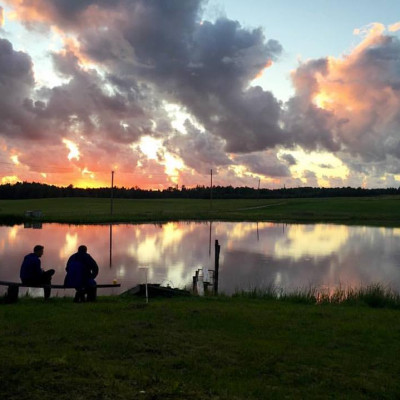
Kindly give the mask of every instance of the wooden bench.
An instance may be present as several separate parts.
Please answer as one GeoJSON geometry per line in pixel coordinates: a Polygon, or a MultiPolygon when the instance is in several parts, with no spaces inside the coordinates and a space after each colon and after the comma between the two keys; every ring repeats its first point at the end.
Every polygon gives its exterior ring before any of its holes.
{"type": "MultiPolygon", "coordinates": [[[[8,286],[7,292],[5,296],[5,301],[8,303],[13,303],[18,301],[19,287],[35,288],[39,288],[46,289],[44,288],[57,289],[73,289],[75,288],[58,284],[47,284],[35,285],[25,284],[18,282],[0,281],[0,286],[8,286]]],[[[96,298],[97,289],[106,288],[113,288],[120,287],[122,284],[97,284],[94,289],[94,295],[96,298]]]]}

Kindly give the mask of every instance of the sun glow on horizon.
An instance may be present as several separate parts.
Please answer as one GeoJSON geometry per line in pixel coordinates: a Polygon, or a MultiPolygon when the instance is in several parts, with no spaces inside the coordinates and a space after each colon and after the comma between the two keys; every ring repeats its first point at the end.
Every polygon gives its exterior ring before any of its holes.
{"type": "Polygon", "coordinates": [[[81,171],[82,176],[88,175],[89,177],[93,179],[95,178],[95,174],[86,167],[82,170],[82,173],[81,171]]]}
{"type": "Polygon", "coordinates": [[[8,175],[10,176],[6,176],[2,177],[1,182],[3,184],[14,184],[20,181],[21,181],[18,176],[14,175],[8,175]]]}
{"type": "Polygon", "coordinates": [[[300,178],[305,184],[304,177],[304,171],[311,171],[315,173],[319,184],[322,186],[326,186],[328,176],[329,178],[338,178],[345,180],[348,176],[350,171],[346,165],[341,160],[331,153],[323,152],[306,152],[300,148],[289,152],[286,149],[283,153],[289,153],[297,160],[296,164],[291,166],[290,169],[292,176],[300,178]]]}

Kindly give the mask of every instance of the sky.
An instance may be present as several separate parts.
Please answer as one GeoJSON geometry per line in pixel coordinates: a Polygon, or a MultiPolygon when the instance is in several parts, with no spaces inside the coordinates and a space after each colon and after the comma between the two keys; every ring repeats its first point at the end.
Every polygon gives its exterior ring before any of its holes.
{"type": "Polygon", "coordinates": [[[309,186],[334,187],[398,187],[400,183],[400,2],[392,0],[352,2],[341,0],[247,0],[0,0],[0,183],[39,182],[61,186],[92,187],[110,186],[112,170],[116,186],[162,189],[186,186],[209,185],[211,169],[214,185],[271,188],[309,186]]]}

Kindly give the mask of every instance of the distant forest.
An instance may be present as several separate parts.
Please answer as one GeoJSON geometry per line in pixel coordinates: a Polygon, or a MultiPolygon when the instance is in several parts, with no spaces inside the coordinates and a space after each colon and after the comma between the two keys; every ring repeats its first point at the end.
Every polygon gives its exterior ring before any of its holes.
{"type": "Polygon", "coordinates": [[[0,185],[0,199],[22,199],[45,198],[76,197],[110,198],[111,194],[114,198],[141,199],[185,198],[200,199],[209,199],[212,194],[212,199],[226,199],[291,198],[336,197],[354,197],[367,196],[390,195],[400,194],[400,188],[374,189],[368,189],[347,187],[337,188],[322,188],[306,187],[271,189],[260,188],[256,189],[249,187],[213,186],[211,192],[210,187],[202,186],[197,186],[193,188],[179,187],[170,187],[164,190],[145,190],[138,187],[129,188],[121,187],[114,187],[112,191],[110,187],[98,188],[76,188],[71,185],[63,187],[38,183],[19,182],[14,184],[8,184],[0,185]]]}

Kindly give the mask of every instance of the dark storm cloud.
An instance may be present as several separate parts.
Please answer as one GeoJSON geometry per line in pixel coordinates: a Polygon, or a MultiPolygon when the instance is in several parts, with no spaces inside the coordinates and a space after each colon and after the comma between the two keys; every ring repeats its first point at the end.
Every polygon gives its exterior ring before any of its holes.
{"type": "Polygon", "coordinates": [[[129,0],[122,1],[118,0],[25,0],[22,2],[19,0],[3,0],[15,9],[20,20],[30,29],[37,29],[41,30],[51,25],[55,25],[63,29],[75,29],[81,25],[89,23],[102,23],[101,13],[98,12],[103,9],[109,12],[118,7],[118,3],[129,2],[129,0]],[[97,21],[93,19],[97,15],[97,21]]]}
{"type": "MultiPolygon", "coordinates": [[[[26,93],[28,93],[34,83],[31,58],[25,53],[17,51],[14,51],[12,44],[8,40],[0,39],[0,75],[2,87],[3,88],[7,87],[15,89],[7,95],[9,96],[20,97],[25,97],[26,93]]],[[[3,95],[6,97],[4,91],[3,95]]]]}
{"type": "Polygon", "coordinates": [[[266,42],[261,29],[247,30],[242,28],[238,22],[220,18],[214,23],[207,22],[199,23],[199,2],[189,2],[184,8],[180,2],[168,2],[169,6],[165,6],[166,2],[138,2],[139,6],[131,8],[132,14],[110,21],[107,31],[82,30],[79,35],[83,50],[87,56],[108,66],[114,76],[118,76],[121,84],[125,78],[129,86],[132,75],[153,85],[160,96],[166,100],[183,104],[209,132],[224,139],[226,143],[226,150],[232,152],[247,152],[272,147],[287,140],[279,124],[281,113],[281,106],[271,93],[258,88],[248,88],[249,83],[265,65],[278,57],[282,49],[279,42],[272,40],[266,42]]]}
{"type": "Polygon", "coordinates": [[[7,136],[18,137],[23,135],[29,137],[36,137],[40,135],[40,125],[39,121],[35,121],[34,116],[27,108],[29,101],[29,97],[34,86],[34,81],[31,58],[26,53],[14,50],[12,45],[8,40],[0,39],[0,134],[7,136]]]}
{"type": "Polygon", "coordinates": [[[296,89],[296,95],[289,100],[286,105],[287,109],[284,116],[285,127],[287,131],[291,133],[293,144],[300,144],[306,148],[311,150],[322,149],[327,149],[333,151],[339,151],[340,145],[337,141],[334,134],[336,129],[346,122],[343,120],[337,120],[331,112],[317,107],[312,101],[314,96],[318,93],[319,87],[316,75],[320,75],[325,76],[328,72],[328,65],[326,59],[319,59],[310,61],[301,65],[292,75],[292,79],[296,89]]]}
{"type": "Polygon", "coordinates": [[[187,133],[183,135],[179,133],[177,133],[163,143],[168,150],[182,158],[187,166],[202,174],[208,174],[211,167],[226,166],[230,165],[233,163],[224,151],[224,144],[222,140],[207,132],[203,132],[196,128],[188,121],[186,121],[185,126],[187,133]]]}
{"type": "Polygon", "coordinates": [[[287,111],[284,117],[285,127],[290,134],[293,144],[299,144],[310,150],[328,150],[336,152],[340,149],[340,141],[339,143],[334,133],[347,121],[343,120],[339,120],[329,111],[317,108],[314,104],[307,101],[305,103],[303,98],[297,96],[290,99],[287,104],[287,111]]]}
{"type": "Polygon", "coordinates": [[[297,164],[297,161],[294,156],[288,153],[284,154],[283,153],[280,157],[285,161],[286,161],[288,165],[292,166],[297,164]]]}
{"type": "Polygon", "coordinates": [[[319,187],[317,177],[314,171],[306,170],[305,170],[303,174],[303,176],[306,180],[306,185],[312,187],[319,187]]]}
{"type": "Polygon", "coordinates": [[[46,92],[47,104],[46,108],[42,111],[42,115],[50,120],[54,120],[63,125],[67,131],[69,127],[77,133],[88,135],[94,132],[104,134],[118,142],[130,143],[140,137],[140,121],[145,118],[145,114],[136,98],[117,91],[113,93],[107,93],[104,89],[105,80],[93,69],[83,70],[78,64],[77,58],[71,53],[53,55],[56,69],[67,77],[72,78],[62,86],[54,87],[46,92]]]}
{"type": "Polygon", "coordinates": [[[273,177],[286,177],[291,176],[288,167],[284,164],[277,158],[275,153],[251,153],[253,154],[240,155],[234,158],[238,163],[247,167],[249,171],[253,173],[273,177]]]}
{"type": "Polygon", "coordinates": [[[330,169],[334,168],[333,165],[329,164],[321,163],[323,164],[319,164],[319,167],[325,169],[330,169]]]}
{"type": "Polygon", "coordinates": [[[133,120],[141,113],[158,122],[158,126],[168,128],[160,115],[163,100],[181,104],[211,133],[224,140],[226,151],[241,153],[257,151],[287,142],[287,136],[280,127],[281,105],[272,94],[258,87],[248,88],[249,83],[266,65],[276,60],[282,50],[281,45],[275,40],[266,40],[261,29],[243,29],[237,21],[222,18],[213,23],[201,20],[201,8],[204,2],[199,0],[145,0],[93,1],[39,0],[35,2],[12,3],[17,8],[19,18],[30,24],[33,17],[35,23],[53,25],[74,32],[80,46],[54,58],[57,70],[71,79],[69,83],[47,91],[48,99],[41,98],[46,106],[45,110],[36,110],[38,115],[67,124],[68,118],[77,117],[89,132],[100,126],[115,133],[115,137],[123,141],[136,140],[143,130],[133,120]],[[102,65],[108,73],[100,79],[93,72],[88,82],[89,72],[83,73],[77,62],[82,56],[102,65]],[[107,95],[98,88],[107,84],[115,89],[118,94],[107,95]],[[129,119],[129,129],[120,130],[119,121],[129,119]],[[90,119],[91,112],[96,114],[101,124],[96,126],[90,119]]]}

